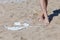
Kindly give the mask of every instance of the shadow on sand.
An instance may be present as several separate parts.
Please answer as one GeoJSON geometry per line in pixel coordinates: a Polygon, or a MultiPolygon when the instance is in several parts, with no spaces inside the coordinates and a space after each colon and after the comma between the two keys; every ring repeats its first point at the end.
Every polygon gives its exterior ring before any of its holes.
{"type": "Polygon", "coordinates": [[[49,22],[51,22],[54,16],[58,16],[60,13],[60,9],[56,10],[54,10],[52,15],[51,13],[48,17],[49,17],[49,22]]]}

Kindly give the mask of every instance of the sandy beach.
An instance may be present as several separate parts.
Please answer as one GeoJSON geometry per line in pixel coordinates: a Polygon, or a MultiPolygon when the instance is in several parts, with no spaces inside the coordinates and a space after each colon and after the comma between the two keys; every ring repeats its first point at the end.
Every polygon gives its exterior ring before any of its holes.
{"type": "Polygon", "coordinates": [[[1,0],[0,1],[0,40],[60,40],[60,0],[48,0],[48,13],[50,20],[51,20],[49,25],[47,26],[45,26],[41,25],[41,21],[40,23],[38,19],[39,18],[39,14],[41,14],[41,12],[40,1],[38,0],[24,0],[20,1],[18,0],[16,3],[16,0],[14,1],[11,0],[10,2],[10,0],[3,2],[3,0],[1,4],[1,0]],[[14,21],[18,21],[22,23],[25,21],[30,24],[31,27],[24,29],[16,31],[11,31],[4,28],[4,25],[9,24],[7,25],[12,26],[13,22],[16,22],[14,21]]]}

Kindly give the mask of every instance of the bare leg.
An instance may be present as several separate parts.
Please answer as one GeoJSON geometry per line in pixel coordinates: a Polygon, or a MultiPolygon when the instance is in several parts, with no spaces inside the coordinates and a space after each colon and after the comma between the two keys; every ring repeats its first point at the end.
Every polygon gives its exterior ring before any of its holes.
{"type": "Polygon", "coordinates": [[[43,18],[44,15],[45,18],[44,20],[45,24],[49,24],[49,22],[47,12],[47,0],[40,0],[41,7],[42,15],[41,17],[43,18]]]}

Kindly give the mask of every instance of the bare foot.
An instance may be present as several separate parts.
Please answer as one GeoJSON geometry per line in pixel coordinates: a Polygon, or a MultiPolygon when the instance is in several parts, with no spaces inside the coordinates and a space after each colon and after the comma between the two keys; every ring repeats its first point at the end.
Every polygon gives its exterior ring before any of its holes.
{"type": "Polygon", "coordinates": [[[47,14],[45,16],[45,13],[41,12],[40,16],[39,14],[39,19],[37,19],[41,22],[39,23],[44,23],[42,24],[46,26],[49,25],[49,20],[47,14]]]}
{"type": "Polygon", "coordinates": [[[39,16],[39,19],[37,19],[41,22],[43,22],[43,20],[44,14],[42,12],[39,16]]]}
{"type": "Polygon", "coordinates": [[[48,17],[45,17],[44,21],[44,25],[47,26],[49,25],[49,21],[48,17]]]}

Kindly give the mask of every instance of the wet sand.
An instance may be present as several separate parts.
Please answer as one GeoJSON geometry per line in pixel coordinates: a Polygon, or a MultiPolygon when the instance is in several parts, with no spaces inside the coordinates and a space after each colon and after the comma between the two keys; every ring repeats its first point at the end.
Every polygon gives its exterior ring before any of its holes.
{"type": "Polygon", "coordinates": [[[46,26],[40,25],[42,24],[38,21],[39,15],[40,13],[41,15],[41,10],[39,0],[27,0],[25,1],[20,2],[22,3],[17,3],[13,2],[9,3],[10,2],[3,4],[5,3],[0,3],[0,40],[60,40],[60,0],[49,0],[48,5],[48,13],[49,17],[52,17],[49,19],[52,19],[49,25],[50,26],[46,26]],[[30,25],[31,27],[21,30],[16,31],[12,31],[8,30],[3,27],[6,23],[7,24],[10,26],[14,23],[12,22],[18,21],[22,23],[25,21],[26,19],[27,21],[30,25]]]}

